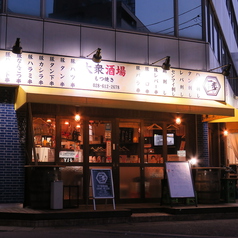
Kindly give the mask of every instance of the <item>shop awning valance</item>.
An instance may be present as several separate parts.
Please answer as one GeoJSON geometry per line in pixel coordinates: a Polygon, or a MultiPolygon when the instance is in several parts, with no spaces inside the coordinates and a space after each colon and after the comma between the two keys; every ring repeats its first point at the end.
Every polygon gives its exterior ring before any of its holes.
{"type": "Polygon", "coordinates": [[[79,106],[115,108],[139,110],[154,111],[167,112],[174,113],[197,114],[217,115],[229,117],[234,117],[234,108],[230,106],[220,102],[209,100],[194,99],[166,97],[147,95],[141,95],[122,93],[118,93],[95,91],[67,89],[43,87],[25,86],[19,86],[18,89],[15,107],[18,109],[26,103],[44,103],[79,106]]]}

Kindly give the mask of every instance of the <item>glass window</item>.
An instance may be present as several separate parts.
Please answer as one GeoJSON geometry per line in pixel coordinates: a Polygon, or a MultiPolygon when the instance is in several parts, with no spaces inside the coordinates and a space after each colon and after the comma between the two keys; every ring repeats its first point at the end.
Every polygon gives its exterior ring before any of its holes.
{"type": "Polygon", "coordinates": [[[209,41],[212,48],[213,48],[214,44],[214,39],[213,28],[214,22],[211,8],[209,6],[209,19],[208,17],[209,21],[208,31],[209,37],[209,41]]]}
{"type": "Polygon", "coordinates": [[[3,12],[3,0],[0,0],[0,12],[3,12]]]}
{"type": "Polygon", "coordinates": [[[120,167],[120,198],[140,198],[141,184],[140,172],[140,168],[138,167],[120,167]]]}
{"type": "Polygon", "coordinates": [[[14,13],[23,14],[27,15],[40,16],[41,8],[40,10],[41,4],[41,0],[20,0],[22,1],[16,0],[8,0],[8,2],[7,9],[8,13],[14,13]]]}
{"type": "Polygon", "coordinates": [[[46,18],[50,18],[51,16],[52,13],[53,15],[54,4],[54,0],[46,0],[45,3],[45,16],[46,18]]]}
{"type": "Polygon", "coordinates": [[[185,145],[186,147],[185,136],[185,126],[181,124],[178,124],[174,123],[172,124],[168,124],[167,127],[167,161],[186,161],[186,150],[185,145]]]}
{"type": "Polygon", "coordinates": [[[219,62],[219,32],[217,24],[215,23],[213,27],[214,35],[214,43],[213,50],[216,57],[219,62]]]}
{"type": "Polygon", "coordinates": [[[158,164],[159,163],[163,163],[163,129],[161,124],[157,123],[146,122],[145,124],[144,131],[144,163],[154,163],[158,164]]]}
{"type": "Polygon", "coordinates": [[[51,18],[66,20],[87,23],[97,25],[112,26],[112,0],[90,0],[92,1],[84,0],[66,0],[68,1],[62,0],[46,0],[46,17],[51,18]]]}
{"type": "Polygon", "coordinates": [[[122,163],[140,163],[140,149],[139,145],[140,135],[140,125],[138,122],[128,121],[121,121],[119,124],[119,162],[122,163]]]}
{"type": "Polygon", "coordinates": [[[89,145],[90,149],[89,154],[89,162],[92,163],[110,163],[112,162],[111,131],[111,123],[107,121],[94,120],[90,120],[89,123],[89,145]]]}
{"type": "Polygon", "coordinates": [[[227,61],[227,58],[226,49],[222,40],[221,45],[221,65],[225,65],[227,61]]]}
{"type": "Polygon", "coordinates": [[[130,30],[134,30],[144,32],[150,32],[159,34],[172,35],[174,34],[174,13],[173,0],[145,0],[147,1],[141,0],[117,0],[117,27],[130,30]]]}
{"type": "Polygon", "coordinates": [[[83,130],[82,126],[81,121],[75,121],[75,119],[74,119],[65,118],[60,120],[61,132],[61,148],[59,154],[60,161],[69,163],[74,162],[83,162],[83,130]]]}
{"type": "Polygon", "coordinates": [[[64,202],[63,206],[64,208],[71,207],[77,207],[79,204],[78,200],[83,198],[83,167],[79,166],[65,166],[67,167],[59,168],[59,179],[63,181],[63,189],[64,198],[63,202],[64,202]]]}
{"type": "Polygon", "coordinates": [[[55,120],[56,119],[48,117],[50,118],[33,117],[33,124],[34,142],[35,150],[32,155],[33,156],[32,160],[35,161],[35,159],[39,162],[54,162],[55,160],[55,120]]]}
{"type": "Polygon", "coordinates": [[[191,1],[183,0],[178,0],[178,21],[179,19],[178,26],[179,36],[181,37],[185,37],[198,39],[202,39],[202,13],[201,0],[195,0],[191,1]]]}
{"type": "Polygon", "coordinates": [[[144,128],[144,163],[150,166],[156,166],[154,165],[161,166],[165,161],[164,157],[163,159],[164,151],[167,155],[167,161],[186,161],[185,140],[185,127],[180,121],[176,123],[167,124],[166,129],[166,135],[167,139],[164,142],[163,128],[163,124],[159,123],[147,121],[144,128]],[[165,146],[166,151],[163,150],[165,146]]]}
{"type": "Polygon", "coordinates": [[[164,177],[164,171],[163,167],[145,167],[145,197],[148,198],[154,198],[161,197],[161,181],[164,177]]]}
{"type": "Polygon", "coordinates": [[[228,0],[226,1],[227,9],[230,19],[232,28],[233,28],[234,35],[236,39],[237,44],[238,46],[238,30],[237,30],[238,28],[236,16],[234,9],[234,7],[231,0],[228,0]]]}

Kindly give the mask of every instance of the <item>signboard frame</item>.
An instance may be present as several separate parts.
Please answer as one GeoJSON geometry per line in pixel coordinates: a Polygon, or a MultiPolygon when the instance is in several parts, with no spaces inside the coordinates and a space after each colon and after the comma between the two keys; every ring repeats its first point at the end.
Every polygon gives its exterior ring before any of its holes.
{"type": "Polygon", "coordinates": [[[169,190],[170,199],[175,198],[193,198],[196,200],[195,201],[197,207],[195,188],[194,190],[194,183],[192,177],[192,173],[190,164],[186,161],[175,161],[171,162],[165,162],[165,166],[168,184],[169,190]]]}
{"type": "Polygon", "coordinates": [[[93,198],[94,210],[96,210],[96,204],[95,199],[107,199],[112,199],[113,201],[113,207],[115,211],[115,201],[114,186],[112,173],[112,169],[107,169],[103,168],[101,169],[91,169],[90,172],[91,178],[92,192],[93,198]]]}
{"type": "Polygon", "coordinates": [[[140,95],[168,97],[176,98],[199,99],[225,102],[225,77],[219,73],[190,70],[176,68],[172,68],[168,71],[164,71],[160,66],[152,65],[130,64],[111,61],[103,61],[97,64],[90,59],[54,55],[26,53],[19,55],[14,54],[10,51],[0,50],[0,84],[15,85],[68,89],[97,91],[115,93],[122,93],[140,95]],[[82,80],[87,77],[87,80],[82,80]]]}

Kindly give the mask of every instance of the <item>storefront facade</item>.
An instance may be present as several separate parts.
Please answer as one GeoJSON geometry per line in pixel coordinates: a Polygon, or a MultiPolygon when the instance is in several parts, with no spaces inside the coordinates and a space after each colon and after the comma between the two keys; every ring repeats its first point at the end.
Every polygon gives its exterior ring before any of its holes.
{"type": "MultiPolygon", "coordinates": [[[[43,18],[36,18],[8,13],[7,15],[1,15],[2,31],[6,38],[1,41],[0,61],[1,107],[1,120],[5,123],[1,130],[1,159],[4,168],[1,173],[3,184],[2,191],[7,191],[0,202],[22,203],[26,206],[45,208],[50,206],[50,182],[62,179],[64,187],[64,207],[75,206],[79,203],[87,203],[90,193],[90,168],[112,168],[116,203],[159,201],[161,197],[161,181],[164,177],[164,166],[166,161],[187,161],[196,156],[200,166],[220,166],[227,163],[221,135],[224,126],[223,122],[210,124],[209,116],[217,117],[211,119],[233,117],[235,113],[234,106],[227,101],[227,88],[229,83],[222,73],[208,72],[210,68],[217,67],[217,62],[209,44],[202,38],[202,34],[195,39],[179,37],[175,35],[158,35],[154,33],[130,31],[125,23],[127,18],[122,14],[121,28],[107,26],[88,25],[84,22],[64,22],[58,19],[43,18]],[[10,49],[16,38],[20,38],[23,52],[15,55],[10,49]],[[97,62],[90,60],[100,47],[102,59],[97,62]],[[172,66],[168,68],[162,68],[165,59],[172,66]],[[8,166],[12,173],[12,180],[6,173],[8,166]],[[17,143],[10,137],[9,132],[17,138],[17,143]]],[[[207,11],[205,1],[201,1],[201,9],[207,11]]],[[[55,12],[61,8],[55,5],[55,12]]],[[[234,74],[236,68],[232,66],[234,74]]]]}
{"type": "Polygon", "coordinates": [[[215,73],[177,69],[164,70],[158,66],[140,65],[103,61],[95,63],[90,59],[80,59],[50,55],[24,53],[17,55],[6,51],[1,54],[5,63],[2,72],[13,82],[21,81],[22,85],[15,88],[15,109],[23,119],[19,125],[20,139],[25,150],[25,188],[24,205],[36,208],[49,208],[51,191],[50,184],[54,181],[63,181],[64,197],[64,207],[73,207],[81,203],[87,203],[91,197],[90,174],[90,169],[108,168],[112,170],[116,202],[137,202],[160,201],[162,189],[161,182],[164,177],[164,166],[166,161],[186,161],[195,158],[199,159],[199,166],[208,165],[209,161],[207,134],[209,128],[203,126],[201,114],[210,114],[223,116],[234,116],[234,108],[224,104],[225,81],[223,75],[215,73]],[[18,65],[14,70],[11,66],[14,62],[18,65]],[[27,85],[28,80],[31,76],[31,85],[27,85]],[[51,78],[46,77],[52,71],[51,78]]]}

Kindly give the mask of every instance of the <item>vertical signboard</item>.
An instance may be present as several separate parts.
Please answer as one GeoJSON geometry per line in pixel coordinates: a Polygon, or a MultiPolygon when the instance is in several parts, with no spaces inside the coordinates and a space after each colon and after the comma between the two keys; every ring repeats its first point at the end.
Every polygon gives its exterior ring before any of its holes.
{"type": "Polygon", "coordinates": [[[105,128],[105,133],[106,149],[106,161],[107,163],[111,163],[112,161],[112,155],[111,140],[111,123],[106,123],[105,128]]]}

